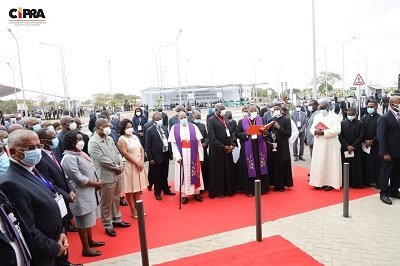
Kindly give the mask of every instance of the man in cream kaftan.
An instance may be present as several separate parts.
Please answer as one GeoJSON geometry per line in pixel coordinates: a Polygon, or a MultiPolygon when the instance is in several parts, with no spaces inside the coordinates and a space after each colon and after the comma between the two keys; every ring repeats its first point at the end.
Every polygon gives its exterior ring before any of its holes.
{"type": "Polygon", "coordinates": [[[321,101],[319,105],[320,113],[315,115],[310,131],[314,138],[313,155],[311,163],[309,184],[317,188],[323,188],[326,192],[333,189],[339,189],[342,185],[342,172],[340,148],[340,143],[338,137],[341,131],[341,118],[333,112],[329,111],[328,105],[328,101],[321,101]],[[324,125],[328,128],[326,129],[317,129],[324,125]]]}
{"type": "Polygon", "coordinates": [[[175,190],[179,191],[180,182],[181,180],[180,175],[182,170],[182,203],[185,204],[189,201],[188,196],[193,195],[195,200],[201,202],[200,190],[204,189],[203,179],[201,172],[201,162],[203,162],[203,148],[201,142],[202,136],[198,128],[194,124],[188,123],[185,112],[180,112],[178,115],[179,122],[171,127],[168,141],[171,143],[173,155],[175,160],[175,190]],[[183,166],[181,171],[181,165],[183,166]]]}

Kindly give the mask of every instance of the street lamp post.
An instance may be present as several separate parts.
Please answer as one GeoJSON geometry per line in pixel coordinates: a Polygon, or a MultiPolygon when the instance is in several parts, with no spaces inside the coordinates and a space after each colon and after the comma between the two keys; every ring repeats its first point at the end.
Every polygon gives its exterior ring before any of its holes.
{"type": "Polygon", "coordinates": [[[179,101],[181,105],[182,103],[181,89],[180,80],[180,76],[179,59],[179,54],[178,43],[178,39],[182,32],[182,30],[181,28],[176,38],[176,49],[177,65],[178,81],[179,97],[179,101]]]}
{"type": "Polygon", "coordinates": [[[23,98],[24,110],[26,116],[28,116],[28,112],[26,102],[24,87],[23,81],[22,70],[21,62],[20,58],[20,54],[19,43],[17,39],[14,34],[13,34],[11,29],[8,28],[7,30],[8,30],[15,40],[17,45],[18,59],[19,63],[20,75],[21,85],[21,89],[23,94],[23,98]]]}
{"type": "Polygon", "coordinates": [[[14,70],[10,63],[7,63],[7,64],[10,68],[12,72],[13,78],[13,84],[15,92],[16,109],[17,114],[18,112],[18,103],[17,92],[15,80],[15,75],[14,70]]]}
{"type": "Polygon", "coordinates": [[[314,98],[317,99],[317,87],[316,68],[316,50],[315,25],[315,15],[314,0],[312,0],[312,31],[313,49],[313,89],[312,93],[314,98]]]}
{"type": "Polygon", "coordinates": [[[357,36],[353,36],[353,37],[349,39],[344,42],[343,42],[342,46],[342,50],[343,54],[342,53],[343,58],[342,59],[343,63],[342,70],[343,74],[342,72],[342,77],[343,93],[343,97],[345,97],[345,45],[349,42],[355,39],[356,37],[357,36]]]}
{"type": "Polygon", "coordinates": [[[59,49],[61,66],[61,70],[63,86],[65,102],[66,107],[69,111],[70,107],[70,102],[68,94],[67,83],[65,67],[64,56],[64,51],[62,46],[52,44],[41,42],[39,42],[40,44],[57,48],[59,49]]]}
{"type": "Polygon", "coordinates": [[[254,62],[253,61],[254,73],[254,92],[255,100],[256,100],[258,95],[257,94],[256,84],[257,82],[257,64],[260,63],[261,59],[260,58],[258,59],[254,62]]]}

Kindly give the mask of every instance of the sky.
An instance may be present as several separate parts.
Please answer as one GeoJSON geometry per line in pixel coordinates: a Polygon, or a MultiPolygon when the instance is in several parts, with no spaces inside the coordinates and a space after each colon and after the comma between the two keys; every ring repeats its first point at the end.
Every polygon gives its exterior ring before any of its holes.
{"type": "MultiPolygon", "coordinates": [[[[21,87],[16,42],[6,28],[11,29],[19,42],[24,88],[63,95],[63,88],[59,49],[38,43],[43,42],[61,46],[64,51],[67,84],[69,96],[74,99],[90,99],[93,94],[101,92],[110,92],[109,69],[111,69],[112,92],[140,95],[142,89],[159,86],[161,72],[164,87],[199,85],[211,85],[235,83],[269,83],[275,90],[280,82],[287,82],[289,88],[311,87],[312,73],[312,23],[311,0],[287,0],[239,1],[211,0],[193,1],[189,0],[103,1],[86,0],[54,1],[27,0],[23,1],[0,0],[0,84],[13,86],[12,72],[7,63],[14,67],[16,86],[21,87]],[[46,24],[34,27],[9,24],[9,9],[18,7],[43,9],[46,17],[46,24]],[[175,42],[181,29],[177,44],[161,48],[161,67],[157,67],[156,51],[161,46],[175,42]],[[180,80],[178,76],[177,50],[178,50],[180,80]]],[[[400,0],[315,0],[317,56],[317,72],[326,70],[343,74],[343,43],[355,36],[357,37],[345,44],[345,87],[351,86],[358,72],[370,84],[394,85],[400,71],[400,0]]],[[[37,98],[37,94],[27,93],[28,98],[37,98]]],[[[335,87],[342,87],[342,82],[338,82],[335,87]]]]}

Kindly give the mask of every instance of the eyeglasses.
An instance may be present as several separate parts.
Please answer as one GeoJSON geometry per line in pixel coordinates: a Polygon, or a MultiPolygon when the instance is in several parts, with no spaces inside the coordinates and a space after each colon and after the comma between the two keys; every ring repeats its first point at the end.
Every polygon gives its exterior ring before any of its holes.
{"type": "Polygon", "coordinates": [[[24,151],[28,150],[43,149],[44,147],[44,145],[42,144],[38,144],[36,145],[29,145],[23,148],[15,148],[18,150],[24,151]]]}

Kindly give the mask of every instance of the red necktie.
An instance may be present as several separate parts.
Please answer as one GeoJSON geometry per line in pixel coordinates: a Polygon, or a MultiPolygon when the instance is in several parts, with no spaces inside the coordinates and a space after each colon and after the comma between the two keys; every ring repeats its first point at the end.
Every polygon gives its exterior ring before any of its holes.
{"type": "Polygon", "coordinates": [[[51,153],[50,153],[53,160],[60,170],[62,170],[61,166],[58,162],[56,158],[53,153],[52,151],[51,153]]]}

